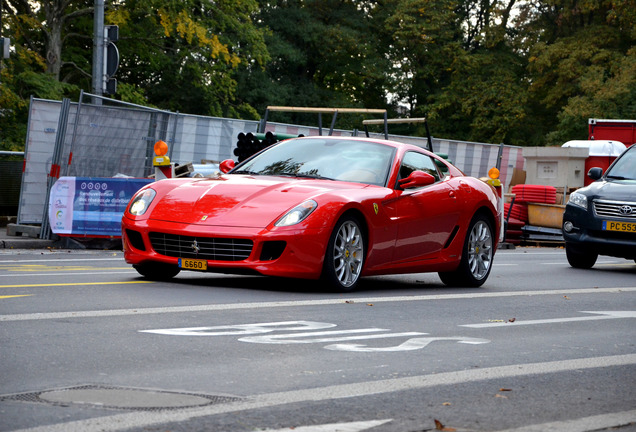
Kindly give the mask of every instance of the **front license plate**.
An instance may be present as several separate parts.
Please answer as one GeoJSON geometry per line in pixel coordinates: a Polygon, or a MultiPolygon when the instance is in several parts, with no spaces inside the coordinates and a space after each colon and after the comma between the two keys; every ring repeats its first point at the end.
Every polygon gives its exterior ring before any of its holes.
{"type": "Polygon", "coordinates": [[[603,221],[603,230],[612,231],[627,232],[632,233],[636,233],[636,223],[625,222],[607,221],[603,221]]]}
{"type": "Polygon", "coordinates": [[[196,259],[180,258],[178,261],[178,266],[183,269],[204,271],[207,270],[207,260],[201,259],[196,259]]]}

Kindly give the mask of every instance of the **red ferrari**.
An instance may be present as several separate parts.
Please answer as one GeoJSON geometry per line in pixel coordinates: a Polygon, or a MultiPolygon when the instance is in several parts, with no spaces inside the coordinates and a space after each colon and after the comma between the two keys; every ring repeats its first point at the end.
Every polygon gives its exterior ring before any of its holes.
{"type": "Polygon", "coordinates": [[[492,185],[464,174],[452,164],[420,147],[391,141],[348,137],[319,136],[285,140],[271,146],[237,165],[231,159],[221,163],[221,174],[207,178],[161,180],[142,188],[131,200],[122,219],[123,241],[126,261],[148,279],[167,280],[184,270],[261,275],[322,280],[339,290],[353,290],[362,276],[405,273],[438,272],[443,283],[453,286],[481,286],[490,274],[501,227],[500,195],[492,185]]]}

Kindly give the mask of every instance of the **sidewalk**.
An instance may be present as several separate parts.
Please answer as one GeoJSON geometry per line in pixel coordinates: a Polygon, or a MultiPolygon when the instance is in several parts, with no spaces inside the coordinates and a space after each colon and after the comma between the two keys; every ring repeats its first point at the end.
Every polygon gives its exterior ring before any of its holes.
{"type": "Polygon", "coordinates": [[[59,248],[63,248],[66,242],[60,239],[54,240],[48,240],[30,237],[26,235],[19,236],[7,235],[7,226],[0,226],[0,250],[7,249],[36,249],[59,248]]]}
{"type": "Polygon", "coordinates": [[[30,236],[26,232],[21,235],[13,235],[20,234],[17,230],[24,227],[13,224],[7,224],[7,226],[0,225],[0,251],[27,249],[79,249],[122,250],[121,238],[80,238],[60,237],[53,234],[53,239],[48,240],[37,238],[39,234],[39,227],[33,227],[27,226],[30,236]]]}

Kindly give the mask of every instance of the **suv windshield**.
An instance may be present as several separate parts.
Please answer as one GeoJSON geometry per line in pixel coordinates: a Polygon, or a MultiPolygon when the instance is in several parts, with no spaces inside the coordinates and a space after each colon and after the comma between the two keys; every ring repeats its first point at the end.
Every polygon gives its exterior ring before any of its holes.
{"type": "Polygon", "coordinates": [[[291,176],[349,181],[382,186],[386,183],[395,148],[379,143],[347,139],[300,138],[287,140],[270,147],[258,155],[235,168],[232,173],[239,174],[291,176]]]}
{"type": "Polygon", "coordinates": [[[607,179],[632,180],[636,180],[636,150],[627,150],[615,163],[608,171],[606,175],[607,179]]]}

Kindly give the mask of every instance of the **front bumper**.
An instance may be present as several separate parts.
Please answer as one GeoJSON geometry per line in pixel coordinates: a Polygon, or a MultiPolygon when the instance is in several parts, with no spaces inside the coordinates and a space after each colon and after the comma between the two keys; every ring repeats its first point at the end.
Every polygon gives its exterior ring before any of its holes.
{"type": "Polygon", "coordinates": [[[179,258],[193,258],[206,259],[209,272],[244,274],[248,273],[285,277],[313,279],[320,277],[325,253],[330,233],[328,229],[295,229],[291,227],[273,230],[239,227],[220,227],[148,220],[138,220],[134,221],[124,217],[122,221],[122,238],[126,263],[134,265],[150,262],[159,262],[178,266],[179,258]],[[157,243],[157,237],[166,238],[181,245],[176,248],[167,248],[157,243]],[[224,253],[212,252],[208,245],[214,243],[219,245],[215,250],[223,249],[224,253]],[[228,252],[228,246],[233,250],[228,252]]]}
{"type": "Polygon", "coordinates": [[[607,231],[603,229],[603,221],[610,220],[607,218],[600,218],[593,214],[593,210],[585,210],[573,205],[567,205],[563,217],[563,235],[566,243],[580,251],[629,259],[636,259],[636,233],[618,232],[607,231]],[[571,224],[573,228],[568,230],[566,226],[567,222],[571,224]]]}

